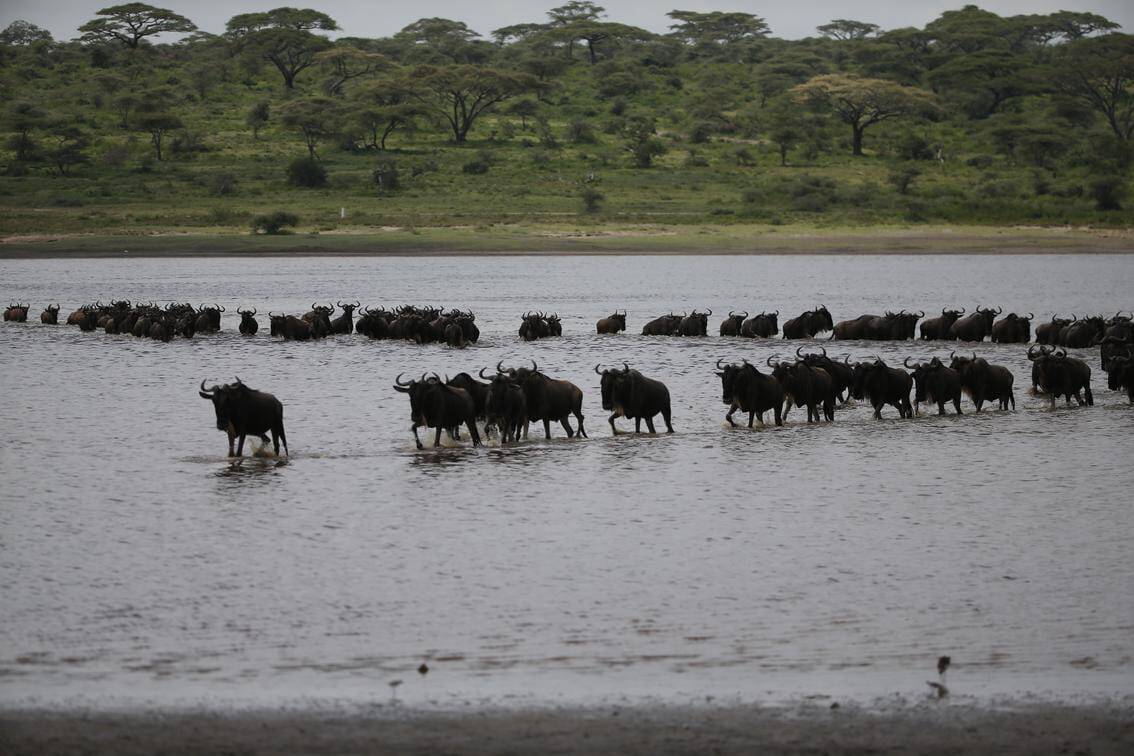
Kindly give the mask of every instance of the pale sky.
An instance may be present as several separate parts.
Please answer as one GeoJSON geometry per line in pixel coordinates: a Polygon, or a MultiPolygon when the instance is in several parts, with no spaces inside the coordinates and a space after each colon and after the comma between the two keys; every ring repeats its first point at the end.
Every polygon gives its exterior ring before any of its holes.
{"type": "MultiPolygon", "coordinates": [[[[546,21],[545,10],[563,4],[563,0],[543,4],[512,0],[420,0],[413,2],[330,0],[258,2],[251,0],[151,0],[149,4],[170,9],[191,19],[199,28],[212,33],[222,33],[227,19],[238,13],[266,10],[283,5],[315,8],[333,17],[343,29],[336,36],[386,37],[419,18],[436,16],[462,21],[486,38],[492,29],[516,23],[546,21]]],[[[811,0],[800,5],[785,3],[760,3],[731,0],[650,2],[646,0],[608,0],[598,3],[607,9],[608,20],[631,24],[659,33],[665,32],[670,21],[664,14],[676,8],[697,11],[741,11],[765,17],[775,37],[799,38],[815,34],[814,27],[838,17],[875,23],[886,29],[907,26],[922,26],[946,10],[958,9],[967,3],[930,0],[880,0],[858,7],[843,0],[811,0]]],[[[93,17],[98,9],[119,3],[115,0],[0,0],[0,28],[19,18],[49,29],[58,40],[78,37],[77,27],[93,17]]],[[[1125,32],[1134,29],[1134,3],[1129,0],[990,0],[974,4],[1002,15],[1050,12],[1061,9],[1095,12],[1123,25],[1125,32]]]]}

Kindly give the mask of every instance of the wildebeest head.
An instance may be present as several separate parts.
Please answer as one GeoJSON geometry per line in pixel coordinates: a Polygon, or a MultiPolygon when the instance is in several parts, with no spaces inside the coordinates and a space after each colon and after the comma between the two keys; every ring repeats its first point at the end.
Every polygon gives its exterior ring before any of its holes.
{"type": "Polygon", "coordinates": [[[631,371],[628,365],[625,361],[623,370],[613,369],[600,369],[599,365],[595,365],[595,372],[601,376],[600,386],[602,406],[605,411],[612,411],[621,384],[627,380],[631,371]]]}
{"type": "Polygon", "coordinates": [[[421,425],[429,425],[425,412],[426,395],[441,385],[441,380],[436,374],[429,376],[423,374],[420,380],[402,381],[402,376],[400,372],[395,380],[394,389],[400,392],[408,394],[411,406],[411,420],[421,425]]]}
{"type": "Polygon", "coordinates": [[[359,300],[354,303],[345,303],[337,302],[337,306],[342,309],[345,316],[352,317],[355,310],[362,305],[359,300]]]}
{"type": "Polygon", "coordinates": [[[216,416],[216,425],[218,430],[227,431],[231,424],[230,416],[232,403],[248,397],[250,390],[237,376],[236,382],[232,384],[216,385],[206,388],[204,379],[201,383],[199,393],[202,398],[212,401],[216,416]]]}
{"type": "Polygon", "coordinates": [[[286,314],[276,314],[269,311],[270,329],[270,336],[282,336],[283,334],[287,316],[286,314]]]}

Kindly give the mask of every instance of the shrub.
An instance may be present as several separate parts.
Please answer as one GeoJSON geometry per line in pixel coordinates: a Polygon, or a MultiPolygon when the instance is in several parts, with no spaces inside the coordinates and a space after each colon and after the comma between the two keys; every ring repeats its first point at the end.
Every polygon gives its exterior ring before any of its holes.
{"type": "Polygon", "coordinates": [[[616,98],[611,104],[609,111],[613,116],[621,116],[626,112],[627,104],[624,98],[616,98]]]}
{"type": "Polygon", "coordinates": [[[921,174],[921,170],[915,166],[911,165],[906,165],[891,170],[887,180],[896,188],[899,194],[904,195],[908,194],[911,185],[916,178],[921,174]]]}
{"type": "Polygon", "coordinates": [[[373,181],[380,192],[392,192],[398,190],[400,186],[399,176],[399,172],[395,162],[391,160],[387,160],[379,162],[372,174],[373,181]]]}
{"type": "Polygon", "coordinates": [[[308,156],[295,159],[287,166],[287,173],[288,183],[294,186],[310,188],[316,188],[325,186],[327,182],[327,173],[320,162],[316,159],[308,156]]]}
{"type": "Polygon", "coordinates": [[[573,120],[568,128],[568,139],[575,144],[593,144],[597,142],[597,138],[593,126],[587,121],[580,119],[573,120]]]}
{"type": "Polygon", "coordinates": [[[590,213],[595,213],[600,210],[602,202],[606,197],[593,186],[584,186],[580,194],[584,211],[590,213]]]}
{"type": "Polygon", "coordinates": [[[912,133],[906,133],[897,143],[897,155],[904,160],[921,161],[934,160],[935,152],[928,141],[923,136],[912,133]]]}
{"type": "Polygon", "coordinates": [[[234,194],[237,188],[237,180],[234,174],[225,172],[213,175],[209,180],[208,187],[210,194],[217,196],[228,196],[234,194]]]}
{"type": "Polygon", "coordinates": [[[757,188],[750,188],[743,191],[741,195],[742,202],[753,204],[761,201],[764,196],[762,191],[757,188]]]}
{"type": "Polygon", "coordinates": [[[254,234],[260,233],[272,235],[284,233],[283,226],[296,226],[300,220],[296,214],[284,211],[277,211],[275,212],[255,217],[252,222],[252,230],[254,234]]]}
{"type": "Polygon", "coordinates": [[[685,167],[707,167],[709,163],[708,159],[696,152],[691,150],[687,155],[685,162],[685,167]]]}
{"type": "Polygon", "coordinates": [[[51,204],[56,207],[75,208],[84,206],[84,202],[79,198],[66,195],[59,195],[52,197],[51,204]]]}
{"type": "Polygon", "coordinates": [[[990,155],[983,154],[974,156],[966,160],[966,165],[982,170],[990,168],[995,163],[995,158],[990,155]]]}
{"type": "Polygon", "coordinates": [[[699,122],[692,127],[689,134],[689,141],[694,144],[701,144],[709,142],[714,130],[713,124],[706,122],[699,122]]]}
{"type": "Polygon", "coordinates": [[[466,174],[477,175],[486,174],[489,170],[490,167],[488,163],[480,160],[474,160],[464,164],[462,167],[462,172],[466,174]]]}
{"type": "Polygon", "coordinates": [[[749,167],[755,165],[755,159],[751,152],[745,147],[736,148],[732,153],[732,155],[738,165],[744,167],[749,167]]]}
{"type": "Polygon", "coordinates": [[[543,167],[549,165],[551,161],[551,155],[545,150],[540,150],[533,152],[531,156],[533,164],[539,167],[543,167]]]}
{"type": "Polygon", "coordinates": [[[1095,200],[1097,210],[1106,211],[1122,210],[1121,202],[1126,198],[1128,190],[1125,178],[1119,175],[1105,175],[1097,178],[1091,182],[1088,193],[1091,198],[1095,200]]]}

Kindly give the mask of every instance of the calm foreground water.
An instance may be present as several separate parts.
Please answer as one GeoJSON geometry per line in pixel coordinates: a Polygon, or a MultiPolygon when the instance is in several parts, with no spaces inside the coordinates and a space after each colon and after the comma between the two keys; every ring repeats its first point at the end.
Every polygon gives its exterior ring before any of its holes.
{"type": "MultiPolygon", "coordinates": [[[[31,301],[34,320],[48,299],[69,310],[92,299],[214,301],[228,306],[222,334],[166,344],[29,323],[0,325],[0,703],[282,701],[309,699],[518,702],[728,696],[925,694],[939,653],[953,656],[948,682],[954,693],[1134,694],[1134,409],[1106,387],[1096,349],[1083,352],[1094,371],[1095,407],[1052,410],[1026,393],[1030,371],[1023,347],[983,344],[976,351],[1016,373],[1018,410],[898,421],[892,407],[876,422],[864,404],[841,409],[834,424],[808,427],[795,409],[786,428],[726,430],[714,361],[790,354],[794,347],[778,341],[638,337],[643,322],[673,309],[712,307],[711,334],[729,309],[781,310],[781,321],[822,302],[838,320],[885,309],[989,305],[1038,315],[1134,308],[1134,256],[886,257],[696,257],[2,261],[0,297],[31,301]],[[456,372],[535,358],[544,370],[581,386],[590,440],[542,439],[542,429],[515,447],[413,449],[407,399],[390,388],[397,373],[456,372]],[[267,310],[304,312],[313,300],[351,299],[368,304],[431,304],[472,308],[484,335],[467,351],[341,336],[317,343],[283,343],[267,337],[267,310]],[[197,383],[230,381],[235,375],[283,400],[291,460],[252,458],[233,466],[197,383]],[[611,438],[592,367],[625,361],[670,385],[676,435],[611,438]],[[535,307],[563,315],[565,338],[525,345],[515,336],[521,312],[535,307]],[[619,307],[629,310],[629,334],[597,337],[593,321],[619,307]],[[238,304],[260,308],[262,334],[248,339],[236,334],[238,304]]],[[[827,343],[832,356],[948,356],[948,345],[827,343]]]]}

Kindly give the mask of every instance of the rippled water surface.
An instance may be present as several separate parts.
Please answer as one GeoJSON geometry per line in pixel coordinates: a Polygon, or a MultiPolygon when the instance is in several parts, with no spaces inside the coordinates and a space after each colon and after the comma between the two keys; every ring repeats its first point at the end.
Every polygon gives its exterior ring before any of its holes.
{"type": "MultiPolygon", "coordinates": [[[[483,696],[578,699],[621,692],[649,696],[924,688],[939,653],[953,656],[952,687],[1134,690],[1133,409],[1105,386],[1095,349],[1082,353],[1094,370],[1095,407],[1055,409],[1027,394],[1029,366],[1021,346],[980,345],[976,352],[1013,369],[1018,410],[954,416],[875,421],[863,404],[840,409],[835,424],[809,427],[797,409],[784,429],[727,430],[714,361],[790,354],[783,341],[638,337],[642,323],[671,309],[713,307],[711,333],[727,309],[782,310],[781,320],[823,302],[838,320],[885,309],[991,304],[1038,315],[1134,308],[1134,257],[694,257],[0,261],[0,296],[33,302],[33,320],[48,299],[72,307],[97,298],[215,301],[228,307],[222,334],[166,344],[30,323],[0,325],[0,701],[111,696],[134,701],[220,697],[267,700],[320,696],[424,701],[483,696]],[[397,373],[473,371],[500,361],[529,361],[582,387],[589,440],[542,439],[542,430],[517,447],[413,449],[406,398],[390,388],[397,373]],[[472,308],[484,335],[465,351],[340,336],[318,343],[285,343],[236,333],[236,305],[302,313],[315,298],[378,304],[420,303],[472,308]],[[250,458],[235,466],[196,385],[236,376],[284,401],[290,460],[250,458]],[[599,401],[594,364],[626,362],[670,385],[676,435],[612,437],[599,401]],[[566,336],[526,345],[515,336],[519,313],[536,307],[561,313],[566,336]],[[620,306],[629,310],[629,335],[596,336],[593,321],[620,306]]],[[[947,356],[948,349],[909,343],[827,345],[834,356],[947,356]]]]}

